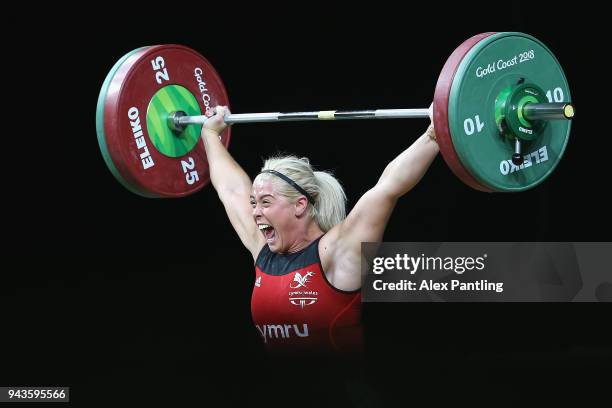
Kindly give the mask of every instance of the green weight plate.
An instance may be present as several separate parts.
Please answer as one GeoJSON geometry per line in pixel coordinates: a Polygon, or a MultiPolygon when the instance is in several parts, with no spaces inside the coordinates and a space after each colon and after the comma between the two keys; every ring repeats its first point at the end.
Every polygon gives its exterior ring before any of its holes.
{"type": "Polygon", "coordinates": [[[551,174],[561,159],[569,138],[571,122],[566,120],[549,121],[534,140],[524,140],[521,145],[524,162],[521,166],[514,166],[511,159],[514,152],[514,141],[501,134],[497,126],[495,114],[496,100],[508,88],[522,83],[533,84],[542,89],[550,102],[571,102],[569,87],[559,62],[549,49],[534,37],[521,33],[510,32],[493,34],[476,43],[465,55],[458,67],[453,80],[448,103],[448,121],[453,146],[462,165],[479,184],[492,191],[515,192],[527,190],[539,184],[551,174]]]}

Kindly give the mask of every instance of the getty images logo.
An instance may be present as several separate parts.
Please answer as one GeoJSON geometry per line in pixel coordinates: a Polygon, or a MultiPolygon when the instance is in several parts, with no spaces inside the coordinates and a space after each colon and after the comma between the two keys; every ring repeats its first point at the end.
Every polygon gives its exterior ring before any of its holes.
{"type": "MultiPolygon", "coordinates": [[[[289,291],[289,300],[291,304],[301,307],[302,309],[306,306],[314,304],[317,300],[318,292],[310,290],[300,290],[296,291],[289,291]]],[[[295,272],[293,281],[289,283],[289,288],[293,289],[297,289],[302,287],[307,288],[307,284],[310,282],[310,278],[314,276],[314,272],[308,271],[303,277],[299,272],[295,272]]]]}

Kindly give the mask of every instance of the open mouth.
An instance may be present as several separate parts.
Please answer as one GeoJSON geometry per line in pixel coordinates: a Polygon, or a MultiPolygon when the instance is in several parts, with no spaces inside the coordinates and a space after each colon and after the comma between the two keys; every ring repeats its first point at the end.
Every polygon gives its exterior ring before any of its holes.
{"type": "Polygon", "coordinates": [[[273,227],[267,224],[259,224],[258,227],[264,236],[267,242],[271,242],[274,239],[275,235],[275,231],[273,227]]]}

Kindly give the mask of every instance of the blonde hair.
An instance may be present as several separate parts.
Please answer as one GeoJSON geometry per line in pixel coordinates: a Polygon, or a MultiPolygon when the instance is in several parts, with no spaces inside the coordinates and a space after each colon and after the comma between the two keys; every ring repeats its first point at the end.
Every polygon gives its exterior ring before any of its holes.
{"type": "MultiPolygon", "coordinates": [[[[310,164],[309,159],[305,157],[299,158],[290,154],[289,156],[277,156],[269,158],[265,161],[261,171],[268,170],[274,170],[284,175],[292,180],[310,195],[314,201],[314,205],[309,202],[309,216],[313,218],[322,231],[326,232],[346,218],[346,195],[340,183],[331,173],[323,171],[315,171],[310,164]]],[[[281,178],[271,173],[260,173],[254,180],[271,181],[275,190],[291,202],[295,202],[303,194],[281,178]]]]}

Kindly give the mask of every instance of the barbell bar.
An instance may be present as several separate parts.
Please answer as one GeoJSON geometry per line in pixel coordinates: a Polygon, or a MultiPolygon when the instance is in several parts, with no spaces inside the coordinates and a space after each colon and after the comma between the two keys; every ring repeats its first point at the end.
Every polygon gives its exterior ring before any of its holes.
{"type": "MultiPolygon", "coordinates": [[[[261,113],[227,114],[224,117],[224,122],[228,124],[247,123],[263,123],[293,121],[341,120],[370,119],[428,118],[428,109],[378,109],[373,110],[342,111],[330,110],[303,112],[295,112],[287,113],[277,112],[261,113]]],[[[188,116],[181,111],[171,113],[168,117],[168,125],[173,131],[182,132],[186,125],[194,124],[203,125],[207,122],[208,117],[204,115],[188,116]]]]}
{"type": "MultiPolygon", "coordinates": [[[[370,119],[388,119],[429,118],[428,109],[378,109],[374,110],[340,111],[332,110],[284,113],[280,112],[232,114],[226,114],[223,121],[228,124],[247,123],[264,123],[291,121],[343,120],[370,119]]],[[[569,103],[544,103],[538,104],[533,103],[525,105],[522,115],[531,121],[540,120],[553,120],[572,119],[574,115],[573,106],[569,103]]],[[[184,130],[186,125],[204,125],[209,118],[204,115],[187,116],[184,112],[179,111],[168,114],[168,126],[173,130],[180,133],[184,130]]]]}

